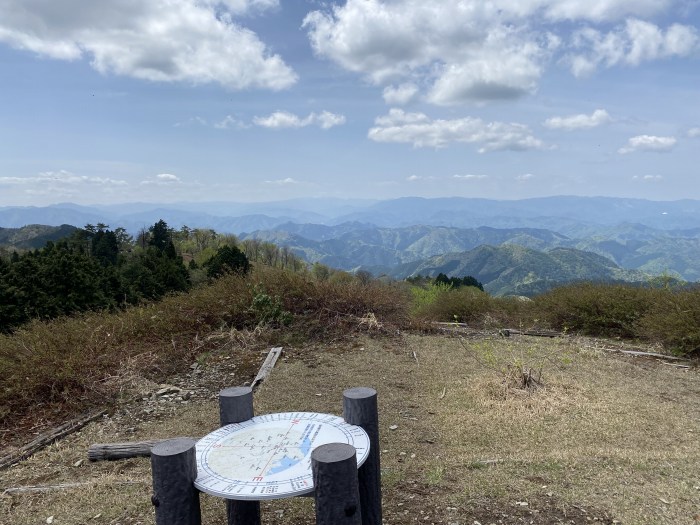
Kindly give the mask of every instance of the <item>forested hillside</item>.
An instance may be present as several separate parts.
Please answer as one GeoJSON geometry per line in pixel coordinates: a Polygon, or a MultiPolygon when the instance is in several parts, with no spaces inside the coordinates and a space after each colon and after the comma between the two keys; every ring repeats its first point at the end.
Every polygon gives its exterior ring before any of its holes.
{"type": "MultiPolygon", "coordinates": [[[[286,249],[258,241],[246,241],[239,246],[235,236],[218,234],[214,231],[184,228],[174,231],[162,219],[149,228],[143,228],[135,239],[122,228],[111,230],[106,224],[88,225],[82,229],[72,228],[69,236],[57,241],[48,241],[44,247],[24,252],[5,250],[5,255],[0,257],[0,332],[8,332],[33,319],[49,319],[90,310],[111,310],[158,299],[169,293],[188,291],[193,285],[221,276],[229,271],[246,273],[251,261],[263,261],[271,266],[299,268],[304,264],[286,249]]],[[[43,235],[35,235],[31,242],[36,242],[43,235]]],[[[32,227],[24,231],[38,231],[32,227]]]]}

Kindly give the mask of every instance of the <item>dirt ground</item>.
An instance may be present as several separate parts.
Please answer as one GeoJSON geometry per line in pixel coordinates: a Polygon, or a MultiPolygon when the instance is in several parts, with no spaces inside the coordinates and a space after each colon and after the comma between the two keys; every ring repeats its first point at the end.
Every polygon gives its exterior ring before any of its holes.
{"type": "MultiPolygon", "coordinates": [[[[654,360],[605,353],[606,342],[568,338],[500,337],[466,338],[402,334],[389,338],[358,337],[342,347],[287,349],[268,380],[254,394],[257,414],[288,411],[342,412],[342,390],[354,386],[370,386],[378,389],[384,524],[426,524],[460,525],[585,523],[668,524],[700,524],[700,377],[697,368],[679,368],[654,360]],[[530,391],[518,388],[519,373],[531,369],[542,375],[530,391]]],[[[91,463],[86,459],[89,444],[186,436],[199,437],[218,427],[218,390],[250,381],[266,352],[240,348],[202,358],[186,375],[171,379],[168,386],[134,382],[141,395],[110,414],[0,473],[0,524],[95,524],[130,525],[154,523],[149,458],[91,463]]],[[[314,524],[311,498],[263,502],[263,524],[314,524]]],[[[203,522],[211,525],[226,523],[222,500],[202,494],[203,522]]]]}

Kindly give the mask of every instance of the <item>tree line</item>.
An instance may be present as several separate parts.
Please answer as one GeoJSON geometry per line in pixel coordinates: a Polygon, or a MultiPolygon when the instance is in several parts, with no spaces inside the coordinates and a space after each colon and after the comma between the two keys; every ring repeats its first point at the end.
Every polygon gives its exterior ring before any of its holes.
{"type": "Polygon", "coordinates": [[[475,287],[484,292],[483,284],[474,277],[473,276],[455,277],[449,277],[443,273],[439,273],[435,278],[431,278],[428,276],[417,275],[406,279],[406,281],[416,285],[425,285],[429,284],[438,285],[454,288],[466,287],[470,286],[475,287]]]}
{"type": "Polygon", "coordinates": [[[10,332],[32,319],[48,319],[90,310],[113,309],[158,299],[169,293],[188,291],[193,286],[208,281],[229,272],[247,273],[252,262],[296,269],[305,267],[304,263],[287,249],[259,241],[246,241],[239,243],[235,236],[218,234],[212,230],[191,229],[187,227],[176,230],[168,227],[166,221],[160,220],[148,228],[143,228],[134,239],[122,228],[111,229],[106,224],[88,225],[62,240],[47,243],[45,247],[22,253],[14,252],[0,257],[0,332],[10,332]]]}

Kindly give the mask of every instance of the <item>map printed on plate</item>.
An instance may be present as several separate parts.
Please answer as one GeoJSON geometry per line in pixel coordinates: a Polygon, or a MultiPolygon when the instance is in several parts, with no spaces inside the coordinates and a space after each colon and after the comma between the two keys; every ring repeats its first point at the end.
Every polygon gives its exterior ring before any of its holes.
{"type": "Polygon", "coordinates": [[[361,427],[348,424],[341,417],[327,414],[303,412],[289,412],[258,416],[244,422],[224,426],[201,439],[196,443],[197,475],[195,486],[202,492],[229,499],[250,500],[277,499],[313,492],[311,464],[311,451],[321,445],[331,443],[347,443],[356,447],[358,467],[364,462],[369,452],[369,437],[361,427]]]}

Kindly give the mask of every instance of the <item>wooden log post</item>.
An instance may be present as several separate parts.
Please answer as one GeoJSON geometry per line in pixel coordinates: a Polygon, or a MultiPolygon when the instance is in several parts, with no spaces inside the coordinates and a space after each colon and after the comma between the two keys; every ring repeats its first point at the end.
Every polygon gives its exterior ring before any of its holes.
{"type": "Polygon", "coordinates": [[[370,444],[370,449],[368,457],[358,471],[359,486],[363,525],[382,525],[382,512],[380,466],[379,429],[377,397],[377,393],[375,389],[364,387],[349,388],[343,392],[343,418],[347,423],[362,427],[369,436],[370,444]]]}
{"type": "MultiPolygon", "coordinates": [[[[251,387],[232,387],[222,390],[219,394],[220,420],[221,426],[245,421],[250,419],[254,416],[253,403],[253,392],[251,387]]],[[[226,500],[228,525],[260,525],[260,503],[256,501],[246,501],[226,500]]]]}
{"type": "Polygon", "coordinates": [[[195,441],[188,438],[177,438],[159,443],[154,446],[151,452],[151,460],[153,483],[153,491],[152,502],[155,507],[156,525],[201,525],[201,518],[199,493],[193,484],[197,475],[195,441]]]}
{"type": "Polygon", "coordinates": [[[315,490],[314,495],[317,525],[363,525],[358,480],[358,473],[355,447],[346,443],[332,443],[319,446],[312,451],[311,458],[313,481],[315,490]]]}

